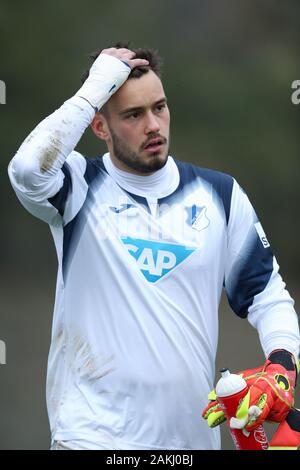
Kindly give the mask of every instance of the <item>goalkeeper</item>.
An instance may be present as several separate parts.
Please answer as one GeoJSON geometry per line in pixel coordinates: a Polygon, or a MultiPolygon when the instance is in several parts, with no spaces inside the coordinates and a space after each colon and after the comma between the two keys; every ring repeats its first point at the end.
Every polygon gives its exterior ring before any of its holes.
{"type": "MultiPolygon", "coordinates": [[[[169,154],[170,113],[160,74],[160,59],[155,51],[147,49],[132,50],[118,45],[97,53],[80,89],[34,129],[21,146],[9,165],[9,177],[19,200],[30,213],[48,223],[54,239],[58,260],[57,285],[47,379],[47,404],[54,449],[220,449],[219,428],[209,429],[200,415],[213,384],[218,335],[218,311],[221,292],[224,284],[230,305],[237,316],[247,319],[257,330],[270,368],[273,363],[280,364],[280,374],[288,376],[290,391],[295,385],[295,359],[299,352],[299,329],[293,302],[279,273],[279,268],[256,214],[247,196],[233,177],[177,160],[169,154]],[[107,145],[107,153],[92,159],[74,149],[88,126],[107,145]],[[273,362],[278,350],[283,351],[285,361],[273,362]]],[[[268,405],[273,410],[276,399],[272,393],[272,383],[264,382],[268,405]]],[[[283,401],[287,407],[292,404],[291,391],[283,401]]],[[[279,408],[277,416],[281,418],[286,413],[279,408]]],[[[182,158],[189,160],[188,151],[182,158]]]]}

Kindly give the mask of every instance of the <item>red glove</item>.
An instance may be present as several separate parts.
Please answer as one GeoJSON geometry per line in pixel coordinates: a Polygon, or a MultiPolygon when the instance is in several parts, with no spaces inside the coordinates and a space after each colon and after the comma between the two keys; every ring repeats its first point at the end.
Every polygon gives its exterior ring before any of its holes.
{"type": "Polygon", "coordinates": [[[248,378],[247,382],[250,387],[248,393],[241,402],[240,407],[246,405],[249,410],[249,419],[245,427],[248,432],[259,426],[265,420],[278,423],[283,421],[294,404],[294,389],[296,385],[297,371],[294,356],[286,350],[275,350],[270,354],[261,371],[254,378],[248,378]],[[251,405],[253,407],[252,412],[251,414],[251,405]]]}
{"type": "MultiPolygon", "coordinates": [[[[249,431],[255,428],[265,420],[275,422],[281,422],[285,417],[294,403],[294,388],[296,384],[297,371],[294,356],[286,350],[276,350],[271,353],[263,366],[253,369],[246,370],[239,373],[246,380],[249,387],[249,391],[239,405],[239,410],[243,410],[243,414],[245,417],[245,428],[249,431]]],[[[214,427],[220,424],[226,420],[224,413],[216,399],[216,395],[214,391],[207,396],[211,401],[203,411],[202,416],[206,419],[210,427],[214,427]]]]}

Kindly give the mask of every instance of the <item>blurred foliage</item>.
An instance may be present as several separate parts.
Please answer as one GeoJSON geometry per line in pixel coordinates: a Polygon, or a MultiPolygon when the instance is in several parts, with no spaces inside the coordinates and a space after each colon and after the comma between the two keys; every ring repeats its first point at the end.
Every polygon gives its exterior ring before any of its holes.
{"type": "MultiPolygon", "coordinates": [[[[40,361],[46,361],[52,305],[49,299],[54,293],[56,263],[54,247],[47,226],[26,213],[17,201],[7,178],[7,165],[23,140],[38,122],[56,109],[79,88],[81,74],[89,64],[88,53],[111,45],[118,40],[130,40],[133,47],[146,46],[157,48],[164,59],[163,81],[172,115],[172,153],[179,159],[220,170],[233,175],[246,190],[258,213],[289,285],[296,285],[300,278],[300,251],[298,245],[298,234],[300,230],[298,177],[300,168],[299,147],[300,106],[291,104],[291,83],[300,77],[299,49],[300,45],[300,0],[226,0],[170,0],[143,2],[136,0],[88,0],[16,1],[0,0],[1,32],[0,79],[7,83],[7,105],[0,105],[0,165],[1,191],[0,206],[2,217],[1,232],[1,298],[5,299],[0,328],[0,338],[10,340],[8,351],[13,350],[17,361],[15,315],[21,314],[20,332],[27,323],[35,325],[41,314],[45,316],[43,330],[41,343],[45,345],[40,361]],[[38,301],[34,302],[35,292],[39,292],[38,301]],[[21,305],[28,305],[23,313],[21,305]],[[25,303],[25,290],[29,297],[25,303]]],[[[77,147],[86,155],[92,156],[106,151],[102,144],[88,130],[77,147]]],[[[1,446],[16,446],[10,416],[18,417],[18,408],[3,417],[7,432],[1,446]]],[[[38,433],[18,437],[25,447],[31,447],[32,439],[42,447],[38,433]]],[[[252,365],[242,363],[236,366],[242,369],[252,365]]],[[[36,344],[36,350],[40,351],[41,344],[36,344]]]]}

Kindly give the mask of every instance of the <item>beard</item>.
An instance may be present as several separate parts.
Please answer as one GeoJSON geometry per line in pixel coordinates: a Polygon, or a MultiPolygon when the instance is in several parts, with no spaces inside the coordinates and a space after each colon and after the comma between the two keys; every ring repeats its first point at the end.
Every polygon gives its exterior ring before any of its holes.
{"type": "MultiPolygon", "coordinates": [[[[135,172],[141,173],[146,175],[154,172],[162,168],[166,163],[168,158],[169,150],[169,146],[165,147],[167,149],[160,152],[151,153],[151,155],[142,156],[142,153],[146,144],[141,145],[139,152],[135,152],[127,145],[125,141],[121,139],[116,135],[111,128],[110,131],[112,142],[112,146],[115,158],[124,164],[129,168],[135,172]]],[[[152,139],[156,137],[160,137],[166,144],[168,140],[159,135],[153,135],[148,137],[148,140],[152,139]]]]}

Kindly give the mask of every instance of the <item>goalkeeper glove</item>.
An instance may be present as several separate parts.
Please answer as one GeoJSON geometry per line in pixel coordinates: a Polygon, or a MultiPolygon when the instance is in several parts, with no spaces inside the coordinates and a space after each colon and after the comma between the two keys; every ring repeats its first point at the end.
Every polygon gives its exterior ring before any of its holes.
{"type": "MultiPolygon", "coordinates": [[[[294,403],[294,388],[296,384],[297,369],[294,357],[291,353],[285,350],[276,350],[271,353],[263,366],[253,369],[247,370],[239,373],[246,381],[249,388],[248,392],[239,405],[239,410],[244,408],[245,422],[245,427],[247,431],[251,431],[265,420],[273,422],[282,422],[294,403]]],[[[216,398],[215,391],[211,391],[208,397],[211,401],[203,411],[202,415],[207,421],[209,426],[214,427],[227,420],[221,407],[216,398]]]]}

